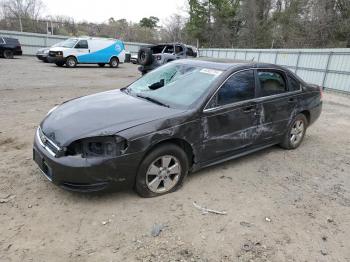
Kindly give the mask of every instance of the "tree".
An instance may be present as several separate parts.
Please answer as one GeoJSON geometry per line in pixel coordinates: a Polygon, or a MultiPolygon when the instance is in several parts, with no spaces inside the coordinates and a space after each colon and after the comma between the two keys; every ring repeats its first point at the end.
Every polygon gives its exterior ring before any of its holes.
{"type": "Polygon", "coordinates": [[[139,23],[141,27],[151,28],[152,29],[156,28],[158,23],[159,23],[159,18],[152,16],[148,17],[150,18],[146,18],[146,17],[141,19],[139,23]]]}
{"type": "Polygon", "coordinates": [[[19,21],[19,26],[21,31],[29,31],[34,30],[35,25],[32,20],[38,20],[44,7],[44,6],[41,0],[2,0],[0,3],[0,8],[1,6],[2,13],[5,18],[16,19],[19,21]]]}

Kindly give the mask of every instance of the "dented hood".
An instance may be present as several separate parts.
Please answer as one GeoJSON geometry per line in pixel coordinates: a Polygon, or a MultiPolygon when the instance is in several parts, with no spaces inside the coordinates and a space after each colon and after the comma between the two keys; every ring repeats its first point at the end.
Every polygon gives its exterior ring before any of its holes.
{"type": "Polygon", "coordinates": [[[118,90],[111,91],[100,93],[75,99],[62,104],[45,118],[41,124],[42,131],[51,139],[56,142],[59,146],[67,146],[72,142],[79,139],[89,137],[114,134],[127,129],[152,121],[163,118],[168,118],[182,112],[182,110],[164,107],[126,94],[118,90]]]}

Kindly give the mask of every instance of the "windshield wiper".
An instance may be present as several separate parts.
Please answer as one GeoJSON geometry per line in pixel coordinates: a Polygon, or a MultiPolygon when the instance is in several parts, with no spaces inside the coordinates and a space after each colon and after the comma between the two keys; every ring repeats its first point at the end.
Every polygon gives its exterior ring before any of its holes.
{"type": "Polygon", "coordinates": [[[147,96],[139,95],[138,93],[137,97],[141,98],[154,103],[162,106],[167,107],[169,108],[170,106],[159,101],[153,98],[147,96]]]}

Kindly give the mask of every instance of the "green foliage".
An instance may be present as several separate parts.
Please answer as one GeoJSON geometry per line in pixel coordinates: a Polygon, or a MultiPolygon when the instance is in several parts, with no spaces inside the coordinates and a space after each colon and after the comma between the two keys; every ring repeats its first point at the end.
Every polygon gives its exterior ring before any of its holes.
{"type": "Polygon", "coordinates": [[[159,18],[152,16],[148,18],[145,18],[147,17],[141,19],[139,23],[141,27],[151,28],[152,29],[156,28],[158,23],[159,23],[159,18]]]}

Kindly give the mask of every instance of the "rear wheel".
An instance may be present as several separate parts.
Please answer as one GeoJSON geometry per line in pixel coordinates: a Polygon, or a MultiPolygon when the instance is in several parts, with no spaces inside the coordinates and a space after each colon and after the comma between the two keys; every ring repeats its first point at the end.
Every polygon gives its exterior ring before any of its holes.
{"type": "Polygon", "coordinates": [[[304,114],[298,114],[294,119],[287,132],[281,144],[280,144],[282,148],[289,149],[295,149],[299,147],[303,140],[305,135],[308,123],[307,119],[304,114]]]}
{"type": "Polygon", "coordinates": [[[149,153],[141,163],[136,179],[136,184],[135,186],[137,193],[143,197],[155,197],[172,192],[178,189],[181,185],[188,172],[189,164],[188,158],[185,152],[179,146],[169,143],[159,146],[149,153]]]}
{"type": "Polygon", "coordinates": [[[111,68],[117,68],[119,65],[119,59],[115,57],[112,57],[109,64],[111,68]]]}
{"type": "Polygon", "coordinates": [[[11,50],[4,50],[3,55],[5,59],[12,59],[14,56],[13,51],[11,50]]]}
{"type": "Polygon", "coordinates": [[[66,67],[71,68],[73,68],[77,66],[77,62],[76,58],[71,56],[72,57],[68,57],[66,60],[66,67]]]}
{"type": "Polygon", "coordinates": [[[99,68],[100,67],[104,67],[105,65],[105,63],[98,63],[99,68]]]}

